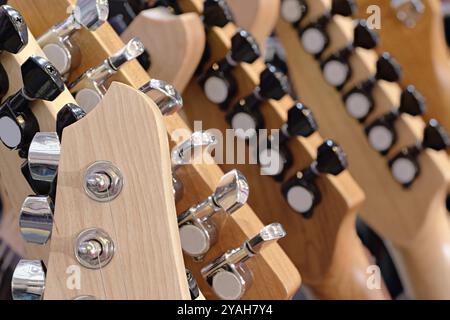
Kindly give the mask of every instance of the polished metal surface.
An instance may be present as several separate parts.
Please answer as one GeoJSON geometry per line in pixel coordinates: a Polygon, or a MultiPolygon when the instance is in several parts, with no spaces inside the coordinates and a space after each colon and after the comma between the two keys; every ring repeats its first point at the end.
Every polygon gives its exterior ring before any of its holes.
{"type": "Polygon", "coordinates": [[[141,55],[145,51],[145,47],[139,38],[134,37],[120,50],[111,56],[108,60],[110,65],[114,70],[118,70],[123,64],[127,62],[135,59],[141,55]]]}
{"type": "Polygon", "coordinates": [[[96,201],[103,202],[113,201],[120,193],[122,191],[124,180],[123,176],[119,168],[109,161],[97,161],[87,168],[84,176],[83,187],[87,195],[92,199],[96,201]]]}
{"type": "Polygon", "coordinates": [[[108,0],[78,0],[72,14],[79,25],[92,31],[94,31],[99,27],[105,22],[107,21],[109,13],[109,7],[108,0]]]}
{"type": "Polygon", "coordinates": [[[34,137],[29,148],[28,159],[28,163],[31,175],[34,180],[50,182],[54,181],[57,174],[60,156],[60,143],[59,138],[56,132],[38,132],[34,137]]]}
{"type": "Polygon", "coordinates": [[[213,196],[214,202],[224,210],[228,213],[233,213],[244,205],[247,201],[249,194],[249,186],[246,178],[240,171],[236,170],[232,170],[223,176],[220,181],[213,196]]]}
{"type": "Polygon", "coordinates": [[[205,152],[210,153],[212,148],[217,145],[217,140],[215,136],[207,132],[197,131],[192,134],[190,138],[179,144],[172,149],[171,155],[172,167],[173,171],[175,171],[181,166],[189,164],[197,163],[203,163],[207,160],[203,157],[205,152]]]}
{"type": "Polygon", "coordinates": [[[12,296],[14,300],[41,300],[43,297],[45,286],[46,270],[42,261],[38,260],[25,260],[23,259],[19,261],[13,274],[11,285],[12,291],[12,296]]]}
{"type": "Polygon", "coordinates": [[[91,228],[83,231],[77,236],[74,247],[75,256],[78,262],[83,266],[90,269],[97,269],[105,267],[110,262],[114,255],[115,249],[114,242],[107,233],[103,230],[95,228],[91,228]]]}
{"type": "Polygon", "coordinates": [[[149,96],[157,105],[161,111],[162,115],[170,115],[175,113],[183,107],[183,100],[180,93],[175,89],[175,87],[162,80],[152,79],[147,83],[139,89],[141,91],[149,96]]]}
{"type": "Polygon", "coordinates": [[[53,226],[53,222],[54,204],[50,197],[46,196],[30,196],[25,199],[22,205],[20,212],[19,222],[20,230],[24,239],[30,243],[45,245],[50,238],[53,226]]]}

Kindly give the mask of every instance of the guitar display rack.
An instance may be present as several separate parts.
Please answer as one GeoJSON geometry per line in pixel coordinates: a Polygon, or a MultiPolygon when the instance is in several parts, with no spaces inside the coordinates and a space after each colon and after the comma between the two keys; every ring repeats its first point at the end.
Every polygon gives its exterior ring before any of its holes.
{"type": "MultiPolygon", "coordinates": [[[[279,245],[275,244],[266,248],[256,257],[248,262],[254,276],[253,284],[243,297],[245,299],[287,299],[293,296],[300,285],[299,273],[279,245]]],[[[62,20],[66,17],[68,9],[75,1],[61,1],[41,0],[37,1],[19,0],[8,3],[22,13],[30,29],[30,42],[23,52],[16,56],[6,55],[1,58],[9,74],[13,75],[11,79],[18,78],[19,65],[31,54],[44,55],[31,36],[31,34],[40,35],[55,23],[62,20]]],[[[22,201],[31,191],[20,173],[20,160],[16,154],[2,148],[0,152],[3,159],[0,166],[1,182],[1,190],[5,206],[4,219],[8,224],[2,226],[2,237],[4,230],[18,235],[17,217],[22,201]]],[[[82,51],[81,65],[71,73],[70,82],[91,66],[96,65],[123,46],[123,42],[106,22],[102,27],[94,32],[80,31],[75,37],[82,51]]],[[[246,205],[224,221],[217,244],[209,251],[204,260],[209,261],[231,248],[238,246],[245,240],[255,235],[264,226],[250,207],[246,205]]],[[[213,192],[215,185],[223,173],[217,165],[200,165],[194,164],[181,169],[178,173],[186,189],[185,195],[177,205],[178,211],[182,211],[213,192]]],[[[67,90],[54,102],[35,102],[33,109],[39,121],[42,131],[54,131],[56,112],[66,103],[75,101],[67,90]]],[[[113,80],[138,88],[150,80],[149,76],[136,61],[125,66],[114,75],[113,80]]],[[[185,258],[186,267],[193,272],[205,297],[212,299],[216,298],[200,275],[201,264],[185,258]]],[[[181,141],[175,141],[174,131],[181,128],[189,130],[178,114],[164,118],[171,146],[181,141]]],[[[25,257],[48,260],[51,243],[42,248],[26,245],[25,257]]],[[[20,81],[11,81],[11,90],[17,89],[20,81]]]]}

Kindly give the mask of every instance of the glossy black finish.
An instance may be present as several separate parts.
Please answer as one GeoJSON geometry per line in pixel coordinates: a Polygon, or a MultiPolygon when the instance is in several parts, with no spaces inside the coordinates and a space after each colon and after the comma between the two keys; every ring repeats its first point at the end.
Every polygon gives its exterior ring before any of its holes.
{"type": "Polygon", "coordinates": [[[85,110],[74,104],[70,103],[67,104],[58,112],[56,122],[56,131],[61,141],[62,138],[63,130],[67,127],[76,122],[82,119],[86,114],[85,110]]]}
{"type": "Polygon", "coordinates": [[[231,10],[225,0],[204,0],[203,18],[203,22],[207,28],[215,26],[221,28],[226,26],[229,22],[233,22],[234,18],[231,10]]]}
{"type": "Polygon", "coordinates": [[[290,178],[282,184],[281,191],[286,200],[287,199],[289,191],[293,188],[297,187],[301,187],[309,191],[313,198],[313,203],[311,209],[305,212],[296,212],[302,215],[306,219],[312,218],[314,212],[314,208],[320,203],[322,198],[321,193],[319,189],[314,180],[310,180],[306,177],[310,174],[307,168],[305,170],[298,173],[294,176],[290,178]]]}
{"type": "Polygon", "coordinates": [[[8,91],[9,89],[9,80],[8,75],[2,64],[0,62],[0,99],[4,97],[8,91]]]}
{"type": "Polygon", "coordinates": [[[20,13],[12,7],[7,5],[0,6],[0,50],[5,51],[16,54],[22,50],[28,43],[28,31],[27,26],[24,19],[20,13]]]}
{"type": "Polygon", "coordinates": [[[382,155],[386,155],[395,143],[397,139],[397,134],[395,128],[395,123],[401,114],[408,114],[412,116],[418,116],[424,114],[426,110],[426,105],[424,97],[421,94],[414,86],[410,85],[403,90],[401,95],[399,108],[395,109],[390,112],[383,115],[368,125],[365,129],[366,135],[369,135],[371,131],[376,127],[384,127],[391,132],[393,138],[392,143],[389,147],[384,150],[379,151],[382,155]]]}

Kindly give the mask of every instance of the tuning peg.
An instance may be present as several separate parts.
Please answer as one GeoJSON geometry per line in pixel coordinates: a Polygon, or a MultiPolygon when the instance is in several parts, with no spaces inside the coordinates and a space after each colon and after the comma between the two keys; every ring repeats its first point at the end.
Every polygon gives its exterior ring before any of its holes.
{"type": "Polygon", "coordinates": [[[365,131],[368,137],[370,145],[376,150],[380,152],[383,155],[387,154],[392,146],[396,143],[397,136],[395,128],[395,123],[401,114],[408,114],[412,116],[418,116],[424,113],[426,109],[425,101],[422,95],[418,92],[414,86],[410,85],[403,90],[400,101],[400,107],[382,116],[374,121],[365,128],[365,131]]]}
{"type": "Polygon", "coordinates": [[[38,260],[29,260],[21,259],[19,262],[14,271],[11,284],[13,300],[41,300],[43,297],[45,287],[46,269],[42,261],[38,260]]]}
{"type": "Polygon", "coordinates": [[[208,28],[214,26],[222,28],[226,26],[229,22],[233,22],[234,18],[231,10],[225,0],[205,0],[204,2],[203,17],[202,15],[204,25],[208,28]]]}
{"type": "Polygon", "coordinates": [[[286,95],[289,89],[288,80],[285,74],[284,74],[275,67],[269,64],[268,64],[265,70],[260,74],[260,84],[253,91],[250,95],[240,100],[238,103],[226,117],[227,120],[231,126],[235,131],[235,135],[241,139],[250,139],[256,136],[257,130],[264,127],[264,121],[259,109],[262,103],[270,99],[279,100],[285,95],[286,95]]]}
{"type": "Polygon", "coordinates": [[[10,53],[16,54],[20,52],[28,43],[28,31],[27,26],[24,19],[20,13],[12,7],[8,5],[2,5],[0,8],[0,23],[2,27],[0,29],[0,51],[6,51],[10,53]]]}
{"type": "Polygon", "coordinates": [[[239,247],[231,249],[226,252],[221,256],[215,259],[201,270],[202,275],[213,290],[217,297],[223,300],[239,300],[252,285],[253,277],[252,273],[246,264],[249,259],[257,255],[264,247],[285,237],[286,233],[282,225],[278,223],[274,223],[264,227],[256,236],[246,241],[239,247]]]}
{"type": "Polygon", "coordinates": [[[419,0],[413,0],[409,1],[391,1],[391,5],[396,11],[396,16],[406,27],[410,28],[414,28],[420,19],[423,15],[425,10],[425,6],[423,1],[419,0]]]}
{"type": "Polygon", "coordinates": [[[13,150],[19,150],[20,157],[26,157],[28,145],[35,133],[39,131],[39,125],[37,120],[29,108],[29,102],[38,99],[52,101],[64,91],[64,84],[59,73],[52,64],[43,58],[35,56],[31,56],[21,67],[23,83],[23,88],[5,100],[0,107],[0,138],[5,146],[13,150]]]}
{"type": "Polygon", "coordinates": [[[237,89],[237,85],[235,77],[231,74],[231,70],[241,62],[252,63],[260,56],[260,52],[259,47],[255,39],[246,31],[242,29],[239,29],[232,38],[231,42],[232,44],[231,49],[223,59],[213,64],[201,79],[201,84],[208,100],[219,105],[222,110],[225,110],[228,106],[230,101],[236,93],[237,89]]]}
{"type": "Polygon", "coordinates": [[[47,196],[28,196],[22,205],[20,212],[19,225],[23,238],[29,243],[44,245],[50,238],[53,225],[53,219],[54,205],[52,199],[47,196]]]}
{"type": "Polygon", "coordinates": [[[176,201],[177,203],[182,198],[183,192],[183,183],[177,176],[177,172],[181,167],[192,163],[198,159],[199,155],[203,155],[204,152],[210,152],[210,149],[218,143],[215,136],[207,132],[198,131],[193,133],[190,138],[181,143],[174,148],[171,153],[172,169],[172,173],[173,189],[176,201]]]}
{"type": "Polygon", "coordinates": [[[176,90],[174,86],[162,80],[152,79],[147,83],[140,88],[139,90],[144,93],[151,97],[161,111],[162,115],[171,115],[179,111],[183,106],[183,100],[180,93],[176,90]]]}
{"type": "Polygon", "coordinates": [[[320,175],[326,174],[337,175],[346,169],[348,165],[345,153],[337,143],[331,140],[326,140],[318,149],[317,158],[309,167],[299,172],[294,176],[285,182],[282,186],[282,192],[291,208],[298,213],[300,213],[306,218],[312,217],[314,207],[320,203],[321,198],[321,194],[315,182],[320,175]]]}
{"type": "Polygon", "coordinates": [[[123,64],[136,58],[144,52],[144,44],[137,38],[133,38],[120,50],[116,53],[108,58],[101,64],[88,70],[79,77],[79,78],[69,85],[69,89],[75,97],[78,104],[88,113],[99,103],[107,91],[106,82],[112,75],[116,73],[123,64]]]}
{"type": "Polygon", "coordinates": [[[68,18],[52,27],[36,40],[46,55],[62,75],[67,79],[70,71],[79,66],[81,58],[80,50],[78,46],[72,41],[72,37],[78,30],[82,28],[93,31],[99,27],[107,20],[109,12],[108,0],[78,0],[76,4],[68,18]]]}
{"type": "Polygon", "coordinates": [[[188,283],[188,285],[191,297],[191,300],[194,300],[198,298],[200,294],[198,284],[191,271],[187,269],[185,269],[186,271],[186,275],[188,283]]]}
{"type": "Polygon", "coordinates": [[[321,62],[321,68],[326,81],[331,85],[335,87],[339,90],[341,90],[351,76],[351,70],[349,62],[349,58],[358,46],[365,49],[372,49],[376,47],[378,43],[378,35],[367,26],[367,22],[364,20],[359,20],[354,29],[354,38],[353,42],[321,62]]]}
{"type": "Polygon", "coordinates": [[[401,66],[389,53],[385,52],[379,58],[377,62],[377,70],[375,76],[371,77],[365,81],[358,84],[346,93],[343,97],[346,109],[351,116],[361,122],[364,122],[365,120],[372,111],[374,107],[374,102],[372,94],[373,89],[378,80],[382,80],[390,82],[396,82],[400,80],[401,74],[401,66]]]}
{"type": "Polygon", "coordinates": [[[67,127],[85,117],[86,112],[77,105],[70,103],[68,103],[60,109],[57,115],[56,126],[56,132],[59,138],[62,139],[63,130],[67,127]]]}
{"type": "Polygon", "coordinates": [[[389,161],[389,166],[394,179],[406,188],[409,188],[419,175],[420,173],[420,165],[418,159],[419,155],[427,149],[430,149],[438,151],[448,149],[450,145],[450,139],[444,127],[441,126],[437,120],[433,119],[427,123],[427,125],[424,130],[424,134],[423,141],[419,142],[415,145],[404,148],[395,156],[389,161]]]}
{"type": "Polygon", "coordinates": [[[305,0],[282,0],[280,6],[280,13],[282,18],[286,21],[290,23],[295,27],[298,26],[307,14],[308,10],[308,6],[305,0]]]}
{"type": "Polygon", "coordinates": [[[261,173],[265,175],[270,175],[277,181],[283,181],[285,171],[292,165],[292,154],[287,145],[288,141],[292,138],[298,136],[307,137],[317,131],[318,127],[313,114],[310,109],[306,107],[298,102],[288,110],[288,120],[281,128],[278,135],[269,137],[265,142],[259,144],[258,153],[258,161],[261,166],[261,173]]]}
{"type": "Polygon", "coordinates": [[[54,132],[37,132],[30,145],[28,156],[28,163],[30,172],[33,179],[38,181],[53,182],[57,174],[60,155],[60,141],[58,135],[54,132]]]}
{"type": "Polygon", "coordinates": [[[249,187],[246,179],[238,170],[232,170],[222,177],[214,193],[205,200],[191,207],[178,216],[178,222],[182,248],[185,253],[198,261],[208,252],[210,248],[217,240],[217,227],[213,219],[214,215],[219,211],[223,211],[229,214],[233,213],[243,206],[246,202],[249,194],[249,187]]]}
{"type": "Polygon", "coordinates": [[[354,14],[356,6],[354,0],[333,0],[331,9],[316,20],[299,29],[300,38],[305,51],[314,56],[318,59],[329,45],[330,40],[328,35],[327,28],[331,20],[334,15],[349,16],[354,14]]]}

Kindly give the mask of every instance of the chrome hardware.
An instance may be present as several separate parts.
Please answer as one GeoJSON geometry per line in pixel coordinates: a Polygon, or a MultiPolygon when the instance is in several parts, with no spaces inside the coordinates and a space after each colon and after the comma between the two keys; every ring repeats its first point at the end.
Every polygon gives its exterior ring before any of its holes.
{"type": "Polygon", "coordinates": [[[82,296],[78,296],[74,298],[72,299],[74,300],[96,300],[98,299],[94,296],[90,295],[80,295],[82,296]]]}
{"type": "Polygon", "coordinates": [[[34,180],[40,181],[53,182],[57,174],[60,156],[60,141],[58,135],[54,132],[39,132],[35,134],[29,148],[28,159],[28,163],[31,175],[34,180]]]}
{"type": "Polygon", "coordinates": [[[123,187],[123,176],[119,168],[117,167],[109,161],[98,161],[87,167],[84,177],[84,184],[83,186],[86,193],[90,198],[96,201],[103,202],[111,201],[119,195],[123,187]]]}
{"type": "Polygon", "coordinates": [[[229,250],[221,256],[213,261],[201,270],[202,275],[219,298],[225,300],[236,300],[240,299],[251,285],[253,276],[251,270],[246,266],[245,262],[249,259],[253,257],[265,247],[269,244],[277,241],[287,235],[282,225],[278,223],[274,223],[264,227],[255,237],[244,242],[242,246],[229,250]]]}
{"type": "Polygon", "coordinates": [[[78,235],[76,239],[74,250],[77,261],[83,266],[90,269],[97,269],[105,267],[110,262],[113,257],[115,250],[114,242],[106,232],[100,229],[94,228],[84,230],[78,235]]]}
{"type": "Polygon", "coordinates": [[[397,13],[397,17],[406,27],[410,28],[414,28],[424,13],[425,9],[424,4],[422,0],[391,0],[391,6],[395,9],[397,13]]]}
{"type": "Polygon", "coordinates": [[[147,83],[140,88],[139,90],[151,97],[153,101],[157,104],[163,115],[170,115],[175,113],[183,107],[183,100],[179,92],[175,88],[175,87],[162,80],[152,79],[147,83]]]}
{"type": "Polygon", "coordinates": [[[232,170],[222,177],[214,193],[205,200],[183,212],[178,218],[178,222],[182,247],[185,253],[199,260],[208,252],[210,248],[217,240],[217,228],[213,220],[213,216],[218,212],[222,210],[229,214],[231,214],[240,208],[246,203],[249,193],[249,187],[246,179],[238,170],[232,170]]]}
{"type": "Polygon", "coordinates": [[[43,245],[47,243],[51,235],[53,224],[53,220],[54,204],[50,197],[46,196],[28,196],[25,200],[22,206],[20,214],[19,224],[22,235],[27,242],[43,245]]]}
{"type": "Polygon", "coordinates": [[[42,261],[38,260],[26,260],[22,259],[19,262],[14,271],[11,284],[12,292],[12,296],[14,300],[41,300],[43,296],[45,288],[46,269],[42,261]]]}

